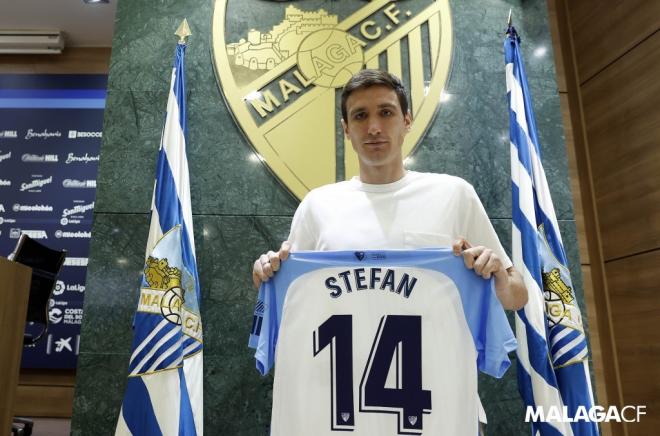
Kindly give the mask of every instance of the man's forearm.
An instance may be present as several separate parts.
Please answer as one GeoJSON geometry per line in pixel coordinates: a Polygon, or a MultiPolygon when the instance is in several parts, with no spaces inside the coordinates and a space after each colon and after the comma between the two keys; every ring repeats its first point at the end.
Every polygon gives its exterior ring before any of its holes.
{"type": "Polygon", "coordinates": [[[521,275],[515,268],[511,267],[506,270],[506,274],[495,274],[495,280],[496,294],[505,310],[520,310],[526,303],[528,298],[528,294],[521,275]]]}

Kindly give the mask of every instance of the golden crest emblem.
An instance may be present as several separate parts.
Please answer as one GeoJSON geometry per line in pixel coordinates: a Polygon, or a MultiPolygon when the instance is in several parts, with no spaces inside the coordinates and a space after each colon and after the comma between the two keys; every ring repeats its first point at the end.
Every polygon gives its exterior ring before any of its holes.
{"type": "Polygon", "coordinates": [[[359,173],[357,156],[341,128],[338,106],[341,89],[354,73],[363,68],[385,69],[401,78],[410,91],[413,126],[403,145],[403,156],[408,156],[423,137],[437,110],[449,70],[452,45],[451,21],[448,0],[410,0],[403,2],[376,0],[366,3],[359,0],[342,0],[326,3],[323,9],[306,7],[310,2],[257,2],[253,0],[216,0],[213,21],[213,50],[215,70],[225,99],[237,122],[259,157],[291,192],[300,199],[312,188],[350,178],[359,173]],[[257,15],[262,22],[251,22],[257,15]],[[259,14],[254,13],[255,6],[261,10],[259,14]]]}

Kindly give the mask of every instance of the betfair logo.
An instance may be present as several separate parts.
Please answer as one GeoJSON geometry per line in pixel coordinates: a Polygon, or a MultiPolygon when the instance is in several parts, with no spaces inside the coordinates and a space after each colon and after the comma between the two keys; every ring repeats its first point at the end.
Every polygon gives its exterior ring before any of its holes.
{"type": "Polygon", "coordinates": [[[271,21],[268,25],[252,22],[258,15],[243,6],[246,0],[216,0],[213,22],[213,48],[215,68],[226,101],[236,120],[254,148],[259,161],[265,162],[279,179],[295,195],[301,199],[311,188],[352,177],[358,173],[358,162],[349,140],[342,135],[336,108],[341,89],[354,73],[365,67],[385,69],[403,79],[411,94],[411,110],[415,120],[403,146],[404,157],[412,152],[434,117],[449,70],[451,49],[451,22],[448,0],[413,0],[402,2],[382,0],[328,3],[327,9],[305,10],[294,5],[283,6],[268,4],[272,8],[279,8],[282,19],[271,21]],[[248,23],[248,27],[242,31],[236,28],[236,23],[248,23]]]}

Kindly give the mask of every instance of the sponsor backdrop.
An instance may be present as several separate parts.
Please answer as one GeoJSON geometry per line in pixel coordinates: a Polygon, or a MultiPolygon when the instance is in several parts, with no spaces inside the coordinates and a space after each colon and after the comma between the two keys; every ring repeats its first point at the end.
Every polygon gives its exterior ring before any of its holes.
{"type": "MultiPolygon", "coordinates": [[[[165,0],[161,2],[119,2],[114,34],[93,227],[72,426],[73,435],[113,434],[125,389],[132,336],[131,326],[139,293],[139,273],[143,266],[157,155],[171,74],[174,32],[185,16],[192,30],[186,53],[188,153],[195,238],[202,296],[201,308],[204,321],[205,429],[208,435],[267,435],[270,419],[272,378],[258,376],[247,342],[256,297],[250,274],[254,258],[266,249],[278,247],[287,234],[298,199],[280,170],[264,166],[247,137],[259,134],[250,127],[263,128],[273,118],[287,115],[296,102],[308,98],[319,105],[319,119],[309,123],[283,123],[282,137],[305,137],[311,161],[334,161],[333,167],[300,164],[276,131],[264,134],[289,167],[298,164],[306,187],[322,181],[350,174],[352,166],[338,128],[321,115],[333,112],[334,89],[315,99],[314,83],[304,89],[294,72],[280,75],[286,64],[273,64],[248,61],[236,66],[237,58],[245,43],[259,42],[286,25],[288,6],[290,22],[298,9],[325,17],[330,28],[348,19],[374,3],[361,0],[304,0],[287,2],[261,1],[165,0]],[[262,83],[281,102],[263,117],[251,105],[233,98],[234,88],[248,81],[262,83]],[[225,55],[214,42],[216,4],[226,4],[225,55]],[[224,90],[220,90],[214,70],[223,62],[231,63],[232,75],[221,72],[224,90]],[[242,111],[249,111],[239,127],[236,117],[242,111]],[[300,94],[294,91],[284,80],[300,89],[300,94]],[[290,98],[286,103],[280,84],[290,98]]],[[[543,157],[579,299],[582,289],[560,110],[545,0],[449,0],[452,52],[438,110],[406,162],[411,170],[452,173],[473,183],[506,249],[510,248],[511,218],[510,152],[503,41],[509,7],[523,40],[522,47],[535,105],[543,157]]],[[[517,390],[515,362],[502,380],[480,377],[480,392],[489,420],[488,435],[528,435],[529,429],[517,390]]],[[[421,0],[393,1],[401,27],[391,27],[400,49],[400,65],[407,66],[414,57],[404,50],[415,45],[417,30],[401,28],[422,14],[421,0]]],[[[383,14],[387,4],[371,15],[380,27],[384,42],[392,19],[383,14]]],[[[347,30],[365,42],[365,60],[376,64],[376,56],[370,57],[371,43],[356,26],[347,30]]],[[[393,65],[397,50],[379,57],[378,66],[393,65]]],[[[422,118],[425,89],[413,80],[422,118]]],[[[421,24],[422,40],[428,39],[430,25],[421,24]]],[[[402,67],[403,78],[410,84],[412,72],[402,67]]],[[[422,71],[426,77],[430,70],[425,62],[422,71]]],[[[365,30],[377,34],[375,24],[365,30]]]]}
{"type": "Polygon", "coordinates": [[[49,307],[49,328],[47,334],[34,346],[23,350],[22,368],[75,368],[79,349],[86,275],[101,137],[107,78],[103,75],[0,75],[0,255],[7,256],[14,248],[22,232],[50,247],[67,250],[67,259],[55,287],[49,307]]]}

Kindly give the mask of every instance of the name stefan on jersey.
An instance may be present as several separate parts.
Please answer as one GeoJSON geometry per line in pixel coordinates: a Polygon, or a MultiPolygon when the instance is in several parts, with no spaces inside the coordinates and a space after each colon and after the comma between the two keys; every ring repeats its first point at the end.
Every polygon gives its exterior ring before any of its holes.
{"type": "Polygon", "coordinates": [[[383,269],[375,267],[371,268],[357,268],[348,270],[338,273],[336,277],[332,276],[328,277],[325,281],[326,288],[332,290],[329,294],[331,298],[337,298],[346,293],[350,293],[354,290],[358,291],[365,290],[387,290],[401,295],[405,298],[409,298],[417,282],[417,278],[404,272],[398,281],[395,275],[395,270],[386,269],[383,274],[383,269]]]}

